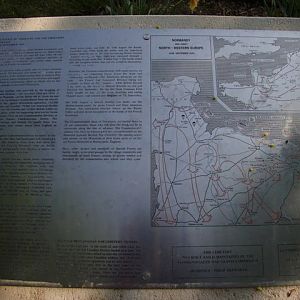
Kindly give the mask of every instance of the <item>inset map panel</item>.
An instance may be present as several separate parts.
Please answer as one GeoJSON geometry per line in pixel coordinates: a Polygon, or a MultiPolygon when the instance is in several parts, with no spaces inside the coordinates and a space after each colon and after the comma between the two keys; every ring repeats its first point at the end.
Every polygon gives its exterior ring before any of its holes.
{"type": "Polygon", "coordinates": [[[191,72],[191,62],[185,61],[158,62],[154,60],[152,64],[151,100],[152,110],[152,226],[200,226],[296,224],[300,223],[300,213],[297,209],[295,190],[299,185],[300,171],[298,150],[299,138],[297,132],[299,128],[299,117],[298,113],[271,112],[267,114],[259,111],[247,110],[237,112],[227,111],[214,94],[213,85],[220,82],[218,72],[214,83],[213,74],[214,62],[205,60],[193,62],[194,67],[191,72]],[[174,77],[170,71],[174,69],[174,77]]]}
{"type": "Polygon", "coordinates": [[[300,110],[300,41],[297,39],[281,38],[243,37],[214,37],[214,50],[215,56],[218,96],[231,110],[268,111],[289,111],[300,110]]]}

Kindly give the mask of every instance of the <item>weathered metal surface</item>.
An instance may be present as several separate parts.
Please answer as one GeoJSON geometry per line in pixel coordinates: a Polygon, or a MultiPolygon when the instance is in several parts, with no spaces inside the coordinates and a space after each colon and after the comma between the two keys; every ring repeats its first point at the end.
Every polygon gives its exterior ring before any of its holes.
{"type": "Polygon", "coordinates": [[[1,248],[1,279],[56,283],[66,286],[150,287],[155,286],[236,286],[289,283],[298,281],[299,249],[298,157],[299,67],[299,33],[280,31],[146,30],[64,31],[13,33],[2,33],[1,85],[2,145],[1,248]]]}

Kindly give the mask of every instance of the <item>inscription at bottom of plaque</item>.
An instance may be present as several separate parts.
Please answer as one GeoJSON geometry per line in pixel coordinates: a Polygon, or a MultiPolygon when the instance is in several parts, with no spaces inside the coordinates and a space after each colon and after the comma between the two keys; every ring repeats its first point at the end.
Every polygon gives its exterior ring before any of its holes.
{"type": "Polygon", "coordinates": [[[259,277],[263,276],[263,251],[262,246],[258,245],[248,246],[241,245],[241,246],[179,246],[173,247],[172,251],[173,267],[173,276],[176,279],[191,278],[221,278],[244,277],[259,277]]]}
{"type": "Polygon", "coordinates": [[[278,255],[279,271],[279,275],[284,276],[296,276],[300,274],[300,245],[292,244],[288,244],[290,245],[278,245],[278,255]]]}

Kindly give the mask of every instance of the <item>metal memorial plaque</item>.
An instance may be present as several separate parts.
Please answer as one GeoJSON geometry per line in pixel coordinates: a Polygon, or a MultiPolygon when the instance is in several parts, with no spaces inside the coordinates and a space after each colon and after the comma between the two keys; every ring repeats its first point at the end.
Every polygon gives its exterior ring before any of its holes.
{"type": "Polygon", "coordinates": [[[300,278],[300,72],[300,33],[286,31],[207,30],[78,30],[0,33],[0,276],[2,284],[19,281],[77,287],[224,286],[248,286],[268,284],[297,283],[300,278]]]}

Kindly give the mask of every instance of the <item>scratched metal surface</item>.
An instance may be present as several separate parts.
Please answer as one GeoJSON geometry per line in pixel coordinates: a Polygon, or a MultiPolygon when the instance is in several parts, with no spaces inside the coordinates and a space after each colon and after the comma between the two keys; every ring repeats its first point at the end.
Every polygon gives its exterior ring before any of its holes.
{"type": "MultiPolygon", "coordinates": [[[[298,247],[298,225],[292,227],[272,225],[265,227],[261,227],[237,229],[235,227],[225,228],[221,227],[203,230],[198,227],[194,229],[180,229],[179,237],[174,238],[178,233],[172,233],[178,228],[160,228],[155,226],[150,228],[148,219],[146,219],[144,226],[133,224],[134,230],[140,230],[139,237],[143,236],[143,249],[150,248],[152,253],[158,250],[164,252],[152,260],[145,257],[143,270],[140,279],[127,282],[123,282],[118,279],[98,282],[92,278],[85,280],[73,279],[74,273],[70,272],[67,278],[62,278],[58,275],[53,275],[51,267],[44,270],[40,273],[40,279],[36,278],[33,282],[24,275],[22,268],[15,278],[7,278],[3,277],[2,284],[41,285],[59,286],[63,285],[82,286],[99,286],[117,287],[150,287],[159,286],[163,287],[194,286],[251,286],[290,283],[298,283],[298,271],[293,269],[294,274],[280,276],[276,259],[278,255],[278,244],[294,245],[286,251],[296,253],[295,257],[290,257],[286,263],[291,267],[291,260],[297,263],[298,247]],[[192,249],[188,254],[184,251],[183,255],[198,256],[197,250],[210,246],[210,253],[222,247],[222,251],[227,251],[226,246],[236,246],[243,251],[244,247],[253,245],[261,250],[261,245],[268,250],[263,253],[267,267],[263,273],[257,269],[250,272],[260,272],[259,276],[253,275],[241,278],[239,273],[237,278],[201,278],[175,279],[169,273],[170,260],[169,255],[174,252],[180,256],[182,248],[187,245],[196,246],[196,253],[192,249]],[[149,235],[144,235],[148,230],[153,232],[149,235]]],[[[130,19],[119,17],[115,23],[114,27],[149,27],[153,26],[168,27],[183,27],[249,29],[258,28],[263,29],[292,30],[299,29],[299,19],[266,19],[230,18],[215,18],[203,17],[199,23],[199,18],[169,18],[178,24],[174,25],[162,17],[156,17],[148,18],[138,17],[130,19]]],[[[3,31],[17,31],[59,29],[88,28],[103,28],[110,27],[110,18],[88,17],[80,18],[56,18],[17,20],[0,20],[3,31]]],[[[66,218],[67,222],[62,228],[75,232],[68,232],[65,236],[77,240],[78,226],[71,215],[66,218]]],[[[91,240],[100,238],[94,233],[90,234],[90,225],[82,233],[83,237],[91,240]]],[[[187,270],[179,267],[176,271],[179,275],[187,270]]],[[[111,236],[115,238],[118,234],[111,234],[109,230],[106,239],[111,236]]],[[[139,216],[143,219],[149,217],[146,213],[139,216]]],[[[130,231],[133,240],[136,236],[130,231]]],[[[140,220],[140,224],[144,224],[144,220],[140,220]]],[[[147,250],[145,250],[144,255],[147,256],[147,250]]],[[[95,228],[100,228],[98,223],[95,228]]],[[[156,35],[155,30],[152,35],[156,35]]]]}

